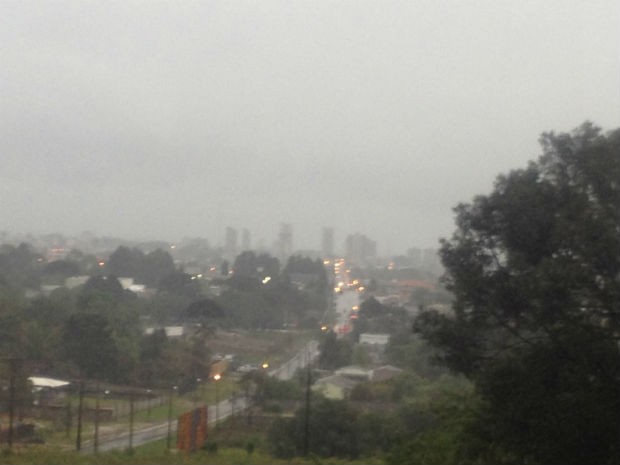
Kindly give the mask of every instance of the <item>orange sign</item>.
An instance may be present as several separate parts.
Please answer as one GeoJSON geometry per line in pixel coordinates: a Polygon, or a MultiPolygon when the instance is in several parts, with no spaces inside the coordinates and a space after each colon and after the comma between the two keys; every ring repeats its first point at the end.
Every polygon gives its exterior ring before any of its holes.
{"type": "Polygon", "coordinates": [[[189,451],[194,451],[202,447],[207,438],[207,428],[208,412],[207,407],[201,407],[185,413],[179,416],[178,420],[177,435],[177,449],[189,451]]]}

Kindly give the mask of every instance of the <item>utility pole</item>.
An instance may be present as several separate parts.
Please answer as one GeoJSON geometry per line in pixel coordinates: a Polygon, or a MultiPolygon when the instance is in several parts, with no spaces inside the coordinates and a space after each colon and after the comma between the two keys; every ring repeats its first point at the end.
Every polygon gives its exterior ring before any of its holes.
{"type": "Polygon", "coordinates": [[[132,391],[130,394],[130,407],[129,430],[129,444],[128,449],[130,453],[133,449],[133,444],[134,422],[134,394],[132,391]]]}
{"type": "Polygon", "coordinates": [[[96,388],[96,399],[95,414],[94,421],[95,419],[94,430],[94,442],[93,440],[94,448],[94,453],[96,454],[98,453],[99,439],[99,423],[100,417],[99,419],[100,401],[100,385],[101,384],[97,383],[96,388]]]}
{"type": "Polygon", "coordinates": [[[7,441],[9,450],[12,448],[14,429],[15,400],[16,382],[16,369],[17,359],[10,359],[9,362],[10,367],[9,390],[9,427],[7,441]]]}
{"type": "Polygon", "coordinates": [[[67,403],[66,420],[66,437],[69,438],[70,436],[71,429],[72,423],[72,409],[71,400],[70,397],[67,403]]]}
{"type": "Polygon", "coordinates": [[[217,429],[219,418],[219,400],[218,385],[221,378],[221,375],[218,373],[213,376],[213,377],[215,384],[215,418],[214,429],[217,429]]]}
{"type": "Polygon", "coordinates": [[[306,364],[307,372],[306,381],[305,404],[304,432],[303,455],[307,457],[309,450],[309,429],[310,407],[310,398],[311,376],[309,358],[307,349],[308,349],[306,344],[306,364]]]}
{"type": "Polygon", "coordinates": [[[172,386],[170,389],[168,401],[168,418],[167,441],[167,450],[170,450],[171,446],[171,436],[172,424],[173,402],[173,395],[178,386],[172,386]]]}
{"type": "Polygon", "coordinates": [[[79,451],[81,450],[81,442],[82,420],[83,408],[84,386],[84,381],[80,381],[79,386],[79,393],[78,412],[77,425],[76,446],[76,450],[79,451]]]}

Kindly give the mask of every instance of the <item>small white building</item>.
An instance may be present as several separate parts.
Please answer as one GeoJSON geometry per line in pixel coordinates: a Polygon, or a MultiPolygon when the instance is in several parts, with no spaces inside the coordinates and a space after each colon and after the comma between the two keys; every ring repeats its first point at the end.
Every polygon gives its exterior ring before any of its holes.
{"type": "Polygon", "coordinates": [[[345,377],[349,379],[361,381],[369,381],[372,377],[372,370],[366,369],[359,366],[352,365],[336,369],[335,374],[345,377]]]}
{"type": "Polygon", "coordinates": [[[90,277],[91,276],[72,276],[65,279],[65,287],[69,289],[72,289],[78,286],[82,285],[86,283],[90,277]]]}
{"type": "Polygon", "coordinates": [[[168,326],[161,328],[149,327],[144,330],[144,334],[150,335],[154,333],[156,329],[164,329],[166,336],[170,338],[175,338],[182,337],[185,333],[185,328],[182,326],[168,326]]]}
{"type": "Polygon", "coordinates": [[[341,400],[347,398],[351,391],[358,383],[355,381],[343,376],[337,374],[319,379],[313,385],[311,389],[315,392],[321,393],[325,398],[336,400],[341,400]]]}
{"type": "Polygon", "coordinates": [[[34,395],[34,405],[43,405],[55,402],[65,397],[67,388],[71,384],[67,381],[44,377],[32,376],[27,379],[32,384],[32,392],[34,395]]]}
{"type": "Polygon", "coordinates": [[[389,334],[383,334],[361,333],[359,339],[359,344],[365,344],[379,346],[384,346],[388,344],[390,336],[389,334]]]}

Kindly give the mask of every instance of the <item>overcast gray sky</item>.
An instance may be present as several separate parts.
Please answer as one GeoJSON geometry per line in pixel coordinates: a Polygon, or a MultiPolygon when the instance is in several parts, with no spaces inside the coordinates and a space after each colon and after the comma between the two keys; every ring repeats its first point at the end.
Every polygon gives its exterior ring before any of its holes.
{"type": "Polygon", "coordinates": [[[540,154],[537,139],[541,131],[569,131],[588,119],[607,130],[620,127],[620,4],[617,0],[309,1],[10,1],[0,1],[0,230],[15,232],[60,232],[71,234],[89,230],[100,235],[175,240],[183,236],[201,236],[221,243],[226,225],[251,229],[253,242],[274,240],[281,222],[293,223],[295,247],[319,248],[321,227],[334,226],[338,245],[350,232],[361,232],[378,241],[380,253],[397,253],[413,246],[432,246],[453,230],[453,205],[489,191],[497,174],[523,165],[540,154]]]}

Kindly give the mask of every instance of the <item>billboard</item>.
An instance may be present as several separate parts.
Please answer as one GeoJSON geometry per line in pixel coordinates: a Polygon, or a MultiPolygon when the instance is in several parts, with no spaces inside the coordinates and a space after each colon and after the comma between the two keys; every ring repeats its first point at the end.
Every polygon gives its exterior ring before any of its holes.
{"type": "Polygon", "coordinates": [[[208,411],[207,407],[201,407],[185,413],[179,416],[178,420],[177,435],[177,450],[194,451],[202,447],[206,441],[207,437],[207,429],[208,411]]]}

